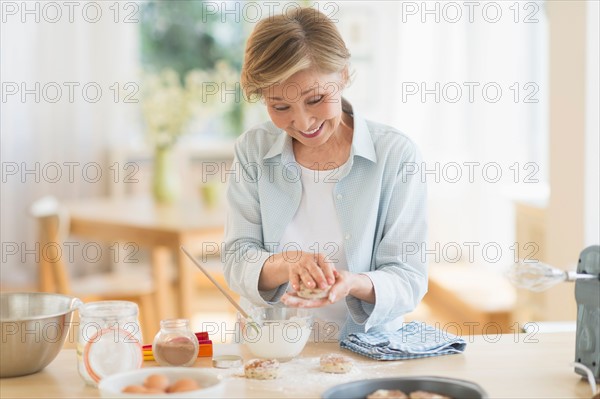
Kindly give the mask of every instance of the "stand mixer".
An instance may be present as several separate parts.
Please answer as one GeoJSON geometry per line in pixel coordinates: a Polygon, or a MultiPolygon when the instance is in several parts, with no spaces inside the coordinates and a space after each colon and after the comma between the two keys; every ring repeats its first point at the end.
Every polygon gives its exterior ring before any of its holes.
{"type": "MultiPolygon", "coordinates": [[[[591,370],[596,380],[600,381],[600,246],[596,245],[585,248],[580,254],[576,272],[569,272],[554,268],[539,262],[528,263],[524,262],[516,263],[508,273],[508,277],[516,286],[538,292],[549,288],[563,281],[575,281],[575,295],[577,306],[576,349],[575,362],[582,364],[591,370]]],[[[586,377],[585,371],[580,368],[575,368],[576,373],[586,377]]]]}
{"type": "MultiPolygon", "coordinates": [[[[576,354],[575,355],[575,361],[588,367],[593,373],[596,380],[600,380],[600,246],[590,246],[582,251],[580,255],[577,269],[577,273],[591,275],[597,277],[594,279],[578,279],[575,283],[575,296],[577,304],[576,354]]],[[[585,376],[584,372],[576,368],[577,373],[585,376]]]]}

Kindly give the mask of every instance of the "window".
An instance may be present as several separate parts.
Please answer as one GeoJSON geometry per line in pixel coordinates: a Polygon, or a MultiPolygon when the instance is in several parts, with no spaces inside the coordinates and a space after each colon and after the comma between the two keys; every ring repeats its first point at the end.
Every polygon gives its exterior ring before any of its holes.
{"type": "Polygon", "coordinates": [[[223,23],[222,11],[226,11],[224,3],[208,2],[200,0],[188,1],[174,0],[176,1],[154,1],[143,3],[140,9],[139,37],[141,66],[145,71],[158,72],[167,68],[177,72],[181,80],[192,70],[207,71],[220,89],[215,95],[220,107],[212,116],[213,123],[203,123],[204,128],[213,127],[212,132],[219,136],[239,135],[243,129],[243,115],[244,109],[240,95],[239,85],[231,81],[223,82],[218,69],[224,67],[230,75],[238,77],[243,58],[244,42],[244,20],[227,19],[227,23],[223,23]],[[215,128],[214,120],[223,116],[226,123],[215,128]]]}

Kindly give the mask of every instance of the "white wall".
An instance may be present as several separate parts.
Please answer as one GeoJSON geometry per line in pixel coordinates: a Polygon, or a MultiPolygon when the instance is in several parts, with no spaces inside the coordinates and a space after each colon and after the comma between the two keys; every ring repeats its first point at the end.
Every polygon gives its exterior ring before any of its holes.
{"type": "Polygon", "coordinates": [[[585,245],[600,245],[600,163],[599,159],[600,147],[599,137],[600,133],[600,55],[600,31],[599,27],[600,13],[600,1],[588,0],[587,9],[586,78],[586,109],[585,132],[585,239],[585,245]]]}
{"type": "Polygon", "coordinates": [[[74,9],[61,2],[2,2],[3,9],[1,59],[3,93],[6,97],[2,99],[1,140],[2,171],[1,216],[2,266],[0,270],[3,284],[16,284],[35,281],[36,265],[34,251],[37,239],[35,222],[28,214],[28,206],[43,195],[52,194],[63,200],[106,194],[113,177],[107,158],[107,150],[111,142],[121,140],[127,135],[133,121],[127,119],[135,104],[124,104],[122,96],[115,102],[115,82],[120,88],[127,82],[136,82],[137,48],[135,23],[125,23],[126,10],[121,8],[116,23],[113,3],[93,2],[102,9],[99,15],[93,7],[85,8],[87,3],[74,2],[74,9]],[[5,91],[16,87],[19,91],[13,95],[5,91]],[[12,254],[13,243],[20,249],[12,254]],[[100,172],[103,176],[97,180],[95,172],[100,172]],[[32,91],[24,95],[22,88],[32,91]],[[94,89],[98,87],[102,90],[100,95],[94,89]],[[82,89],[87,86],[89,90],[84,94],[82,89]],[[69,87],[73,88],[72,97],[69,87]]]}
{"type": "MultiPolygon", "coordinates": [[[[585,130],[586,112],[586,25],[586,1],[552,1],[548,3],[550,31],[550,182],[550,198],[547,210],[547,259],[550,264],[566,270],[575,268],[580,251],[584,248],[586,191],[585,186],[586,164],[586,134],[585,130]]],[[[572,284],[560,284],[545,293],[544,317],[548,320],[574,320],[576,316],[576,306],[572,284]]]]}

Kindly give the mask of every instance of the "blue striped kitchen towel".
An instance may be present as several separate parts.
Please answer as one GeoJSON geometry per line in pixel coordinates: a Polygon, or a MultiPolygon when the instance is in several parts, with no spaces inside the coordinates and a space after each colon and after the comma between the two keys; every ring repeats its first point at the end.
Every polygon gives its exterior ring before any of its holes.
{"type": "Polygon", "coordinates": [[[467,343],[459,337],[421,322],[414,321],[404,324],[399,330],[391,332],[378,332],[349,334],[345,339],[340,342],[341,347],[376,360],[403,360],[459,353],[463,352],[467,343]]]}

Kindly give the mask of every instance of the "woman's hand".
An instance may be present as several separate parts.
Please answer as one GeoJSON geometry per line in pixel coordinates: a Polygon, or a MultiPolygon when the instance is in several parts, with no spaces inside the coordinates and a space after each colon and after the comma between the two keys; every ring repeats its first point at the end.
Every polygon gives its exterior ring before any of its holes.
{"type": "Polygon", "coordinates": [[[370,279],[365,274],[356,274],[346,271],[335,271],[335,283],[330,289],[328,297],[323,299],[307,299],[301,298],[292,293],[287,293],[282,296],[281,300],[286,306],[295,307],[312,308],[321,307],[330,303],[334,303],[343,299],[349,295],[356,297],[369,303],[375,303],[375,295],[373,285],[370,279]]]}
{"type": "Polygon", "coordinates": [[[271,256],[264,264],[259,277],[259,290],[268,290],[273,289],[285,283],[289,282],[295,291],[299,290],[301,281],[308,288],[315,288],[328,289],[335,281],[335,267],[326,260],[325,256],[319,253],[315,254],[309,252],[297,251],[286,251],[271,256]]]}
{"type": "Polygon", "coordinates": [[[308,299],[302,298],[293,293],[287,293],[282,296],[281,300],[285,305],[290,307],[313,308],[321,307],[327,305],[327,304],[336,302],[346,297],[350,293],[352,277],[352,273],[345,271],[340,272],[336,271],[334,273],[336,278],[335,283],[330,287],[329,294],[326,298],[318,299],[308,299]]]}
{"type": "Polygon", "coordinates": [[[294,293],[285,293],[281,298],[281,302],[283,302],[286,306],[290,307],[305,308],[316,308],[321,307],[329,303],[330,303],[328,298],[318,299],[307,299],[299,297],[294,293]]]}
{"type": "Polygon", "coordinates": [[[346,271],[336,272],[336,280],[335,284],[331,287],[328,298],[327,297],[329,303],[334,303],[344,298],[350,294],[353,287],[356,282],[356,275],[350,272],[346,271]]]}
{"type": "Polygon", "coordinates": [[[284,253],[283,257],[287,261],[289,269],[289,281],[294,291],[300,290],[300,281],[308,288],[315,288],[326,289],[333,285],[336,280],[335,275],[336,271],[334,266],[326,260],[325,256],[319,253],[315,254],[301,251],[289,251],[284,253]]]}

